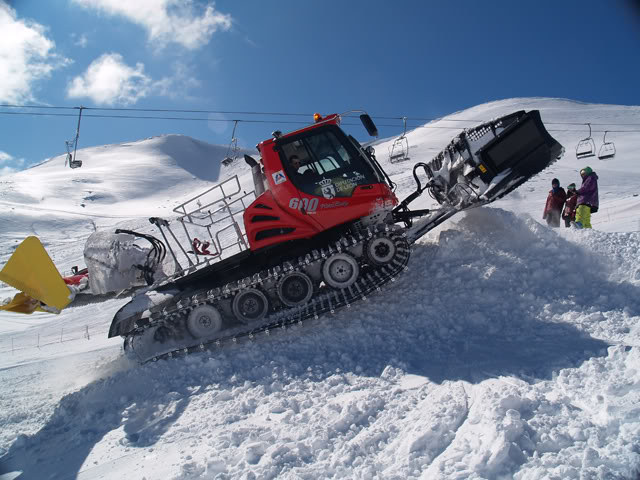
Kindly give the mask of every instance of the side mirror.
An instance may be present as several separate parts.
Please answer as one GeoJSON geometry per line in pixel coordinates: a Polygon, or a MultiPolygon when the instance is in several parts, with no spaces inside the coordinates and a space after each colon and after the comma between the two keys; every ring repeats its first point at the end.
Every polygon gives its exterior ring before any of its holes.
{"type": "Polygon", "coordinates": [[[367,114],[361,114],[360,116],[360,120],[370,136],[375,137],[379,136],[378,135],[378,130],[370,116],[367,114]]]}

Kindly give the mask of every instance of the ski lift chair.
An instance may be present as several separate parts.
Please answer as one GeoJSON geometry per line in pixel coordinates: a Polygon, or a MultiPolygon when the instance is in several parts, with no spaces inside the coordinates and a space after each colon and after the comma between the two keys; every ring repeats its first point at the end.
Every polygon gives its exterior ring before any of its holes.
{"type": "Polygon", "coordinates": [[[231,164],[237,159],[238,151],[237,139],[235,136],[236,129],[238,124],[238,120],[235,120],[234,126],[232,134],[232,138],[228,148],[226,157],[222,161],[223,166],[227,166],[231,164]]]}
{"type": "Polygon", "coordinates": [[[589,130],[589,136],[579,141],[576,147],[576,158],[579,159],[595,156],[595,144],[591,136],[591,128],[589,123],[587,123],[589,130]]]}
{"type": "Polygon", "coordinates": [[[76,154],[79,137],[80,126],[82,111],[85,107],[81,106],[75,108],[79,108],[79,113],[76,134],[73,140],[69,140],[65,141],[66,146],[67,150],[67,155],[65,161],[65,167],[68,163],[71,169],[78,168],[82,166],[82,161],[75,158],[76,154]]]}
{"type": "Polygon", "coordinates": [[[77,139],[75,139],[71,141],[65,141],[67,148],[68,152],[66,156],[65,163],[65,167],[68,163],[71,169],[79,168],[83,165],[81,160],[74,159],[74,156],[71,151],[76,143],[77,139]]]}
{"type": "Polygon", "coordinates": [[[407,117],[403,117],[404,130],[402,135],[395,140],[394,141],[389,150],[389,159],[391,163],[396,163],[404,161],[409,160],[408,152],[409,148],[408,140],[406,136],[406,123],[407,117]]]}
{"type": "Polygon", "coordinates": [[[599,150],[598,155],[599,160],[604,160],[613,158],[615,156],[616,152],[615,146],[613,142],[607,142],[606,137],[607,131],[604,131],[603,143],[599,150]]]}
{"type": "Polygon", "coordinates": [[[69,154],[68,152],[67,157],[65,164],[66,165],[67,160],[69,163],[70,168],[74,169],[82,166],[82,161],[73,159],[70,153],[69,154]]]}

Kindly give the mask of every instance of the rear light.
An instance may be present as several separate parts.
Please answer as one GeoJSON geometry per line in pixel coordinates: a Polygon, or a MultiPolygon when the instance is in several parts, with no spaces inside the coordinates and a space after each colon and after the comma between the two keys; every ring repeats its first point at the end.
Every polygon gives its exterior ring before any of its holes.
{"type": "Polygon", "coordinates": [[[314,113],[313,118],[314,118],[314,122],[317,123],[323,120],[323,117],[318,113],[314,113]]]}

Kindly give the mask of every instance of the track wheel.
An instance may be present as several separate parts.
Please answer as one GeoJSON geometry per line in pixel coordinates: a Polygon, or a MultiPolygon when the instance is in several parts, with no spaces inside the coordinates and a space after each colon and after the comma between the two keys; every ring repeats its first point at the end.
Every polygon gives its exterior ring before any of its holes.
{"type": "Polygon", "coordinates": [[[359,267],[357,261],[350,255],[346,253],[336,253],[327,259],[324,263],[322,269],[323,278],[326,284],[334,288],[346,288],[350,286],[357,280],[359,273],[359,267]]]}
{"type": "Polygon", "coordinates": [[[375,265],[384,265],[390,262],[395,256],[397,249],[393,239],[383,235],[370,239],[367,243],[365,253],[368,260],[375,265]]]}
{"type": "Polygon", "coordinates": [[[232,304],[232,310],[235,316],[241,323],[246,324],[258,321],[265,317],[268,311],[269,307],[268,301],[266,297],[259,289],[249,288],[238,293],[235,297],[232,304]]]}
{"type": "Polygon", "coordinates": [[[213,306],[208,304],[204,304],[193,309],[189,314],[186,320],[186,328],[193,337],[199,338],[208,336],[218,331],[222,328],[222,317],[219,311],[213,306]]]}
{"type": "Polygon", "coordinates": [[[278,296],[282,303],[290,307],[301,305],[309,301],[313,293],[313,283],[309,276],[301,272],[288,272],[281,280],[278,285],[277,290],[278,296]]]}

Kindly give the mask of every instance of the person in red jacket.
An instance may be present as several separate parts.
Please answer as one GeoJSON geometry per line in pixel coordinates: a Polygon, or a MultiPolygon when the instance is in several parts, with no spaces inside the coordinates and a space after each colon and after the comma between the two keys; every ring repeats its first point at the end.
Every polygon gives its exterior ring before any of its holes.
{"type": "Polygon", "coordinates": [[[575,183],[570,183],[567,188],[567,197],[565,203],[563,212],[562,217],[565,223],[565,227],[571,227],[571,222],[575,222],[576,212],[577,197],[576,187],[575,183]]]}
{"type": "Polygon", "coordinates": [[[549,192],[546,203],[543,215],[543,219],[546,219],[548,225],[552,227],[560,227],[560,222],[561,214],[566,198],[566,191],[561,187],[558,179],[554,178],[552,181],[552,188],[549,192]]]}

